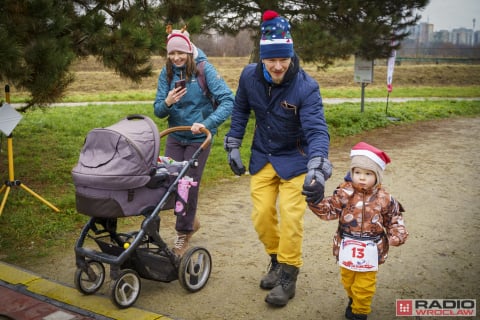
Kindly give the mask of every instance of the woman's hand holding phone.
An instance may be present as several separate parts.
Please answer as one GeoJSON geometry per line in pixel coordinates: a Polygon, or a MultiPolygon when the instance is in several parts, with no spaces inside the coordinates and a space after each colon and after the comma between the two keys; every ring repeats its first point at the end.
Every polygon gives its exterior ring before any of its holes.
{"type": "Polygon", "coordinates": [[[185,79],[181,79],[183,80],[179,80],[175,82],[175,88],[184,88],[186,87],[186,83],[185,79]]]}
{"type": "Polygon", "coordinates": [[[165,100],[166,105],[169,107],[175,103],[176,103],[185,95],[186,91],[186,85],[185,80],[180,80],[175,82],[175,87],[173,90],[169,91],[167,98],[165,100]]]}

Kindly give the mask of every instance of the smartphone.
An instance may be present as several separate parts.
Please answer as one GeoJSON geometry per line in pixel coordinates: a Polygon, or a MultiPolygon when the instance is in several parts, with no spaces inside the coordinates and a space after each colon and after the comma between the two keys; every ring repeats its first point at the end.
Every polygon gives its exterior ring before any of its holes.
{"type": "Polygon", "coordinates": [[[185,89],[186,83],[185,79],[181,80],[179,80],[175,82],[175,88],[179,88],[179,87],[183,89],[184,87],[185,89]]]}

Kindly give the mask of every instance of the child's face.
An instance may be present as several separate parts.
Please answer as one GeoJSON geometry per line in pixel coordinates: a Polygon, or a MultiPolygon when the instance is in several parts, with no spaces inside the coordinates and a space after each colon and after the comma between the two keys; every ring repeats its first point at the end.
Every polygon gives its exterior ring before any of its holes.
{"type": "Polygon", "coordinates": [[[353,171],[352,179],[353,183],[361,187],[362,188],[366,189],[370,188],[374,186],[376,182],[376,176],[374,172],[373,171],[359,168],[354,168],[353,171]]]}

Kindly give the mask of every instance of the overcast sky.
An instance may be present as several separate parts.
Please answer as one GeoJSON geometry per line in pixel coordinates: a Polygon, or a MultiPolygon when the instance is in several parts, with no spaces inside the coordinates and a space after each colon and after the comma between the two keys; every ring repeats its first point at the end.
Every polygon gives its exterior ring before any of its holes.
{"type": "Polygon", "coordinates": [[[480,0],[430,0],[430,2],[425,9],[418,14],[422,15],[420,22],[427,22],[434,25],[434,31],[445,30],[450,30],[461,27],[471,29],[473,28],[473,20],[475,17],[475,30],[480,30],[480,0]]]}

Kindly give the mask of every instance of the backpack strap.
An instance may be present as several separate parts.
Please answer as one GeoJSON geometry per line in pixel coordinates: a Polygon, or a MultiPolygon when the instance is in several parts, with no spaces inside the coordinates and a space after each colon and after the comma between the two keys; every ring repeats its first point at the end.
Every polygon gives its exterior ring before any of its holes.
{"type": "Polygon", "coordinates": [[[210,99],[213,106],[214,110],[217,108],[218,104],[209,90],[206,80],[204,69],[206,63],[206,59],[196,64],[197,70],[197,80],[200,87],[204,95],[205,95],[210,99]]]}
{"type": "Polygon", "coordinates": [[[209,92],[208,87],[206,83],[206,80],[204,70],[205,65],[206,61],[204,60],[203,60],[196,65],[197,69],[197,80],[201,89],[204,94],[208,95],[209,92]]]}

